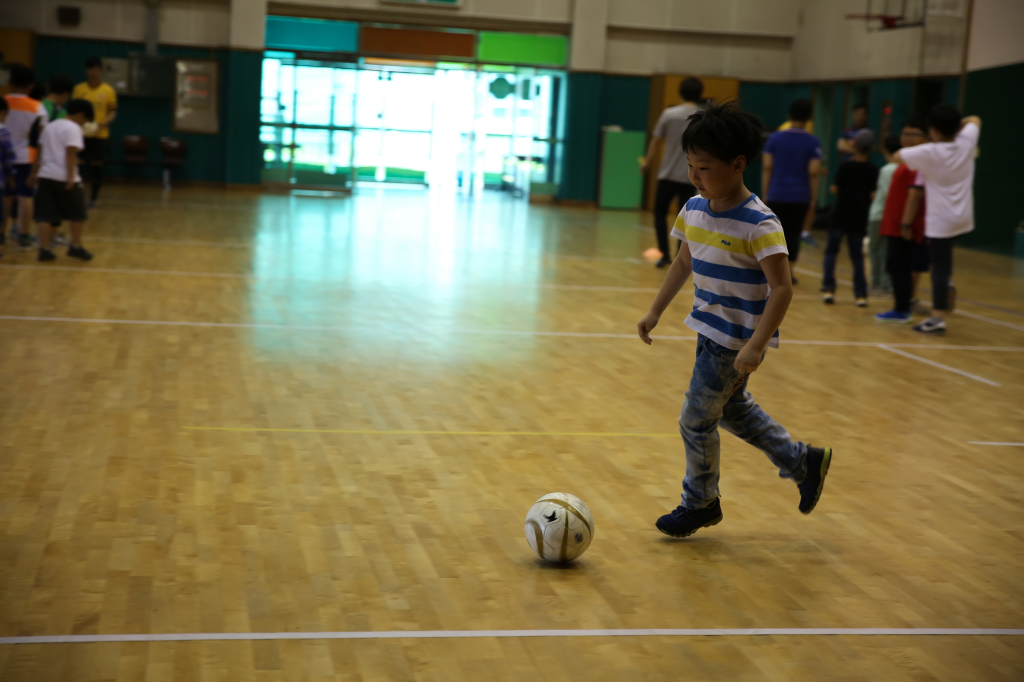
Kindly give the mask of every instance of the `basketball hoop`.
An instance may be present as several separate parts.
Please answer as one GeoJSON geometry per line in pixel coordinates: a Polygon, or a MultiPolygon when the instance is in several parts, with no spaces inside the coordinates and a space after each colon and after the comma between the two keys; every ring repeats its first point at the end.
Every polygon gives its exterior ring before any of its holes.
{"type": "Polygon", "coordinates": [[[867,0],[865,12],[846,15],[846,19],[864,20],[868,31],[887,30],[924,26],[928,8],[926,0],[867,0]]]}
{"type": "Polygon", "coordinates": [[[866,21],[877,20],[881,21],[884,29],[895,29],[901,27],[899,23],[904,17],[897,15],[875,14],[847,14],[845,19],[863,19],[866,21]]]}

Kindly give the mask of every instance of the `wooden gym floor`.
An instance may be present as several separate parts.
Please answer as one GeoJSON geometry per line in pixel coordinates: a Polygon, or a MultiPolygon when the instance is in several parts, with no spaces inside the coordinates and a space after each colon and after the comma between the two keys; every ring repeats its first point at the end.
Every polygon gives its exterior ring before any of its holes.
{"type": "Polygon", "coordinates": [[[806,249],[782,341],[750,383],[761,404],[799,439],[836,448],[836,458],[819,508],[807,518],[797,512],[797,492],[758,451],[724,435],[722,524],[679,542],[656,533],[652,522],[677,504],[685,461],[675,422],[692,367],[694,334],[683,325],[689,296],[667,314],[650,349],[635,338],[635,322],[647,308],[662,274],[638,256],[654,242],[648,214],[532,206],[491,193],[475,204],[413,190],[362,190],[353,198],[268,195],[112,187],[88,224],[89,265],[63,258],[46,266],[9,246],[0,264],[0,639],[0,680],[18,680],[677,680],[1024,680],[1024,261],[961,250],[955,255],[960,307],[943,339],[873,322],[887,300],[857,310],[847,286],[832,308],[817,300],[820,250],[806,249]],[[535,499],[552,490],[577,493],[595,513],[596,539],[580,561],[561,569],[534,558],[523,536],[522,517],[535,499]],[[703,629],[711,633],[610,633],[622,629],[703,629]],[[483,637],[429,637],[433,631],[475,631],[483,637]],[[29,637],[110,635],[54,643],[29,637]],[[758,635],[733,629],[796,629],[758,635]]]}

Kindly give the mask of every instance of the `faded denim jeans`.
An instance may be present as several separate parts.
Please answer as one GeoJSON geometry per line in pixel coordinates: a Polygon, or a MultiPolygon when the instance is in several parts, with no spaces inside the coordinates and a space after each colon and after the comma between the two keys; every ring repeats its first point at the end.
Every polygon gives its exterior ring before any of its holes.
{"type": "Polygon", "coordinates": [[[747,388],[749,375],[742,376],[733,367],[737,353],[699,334],[697,342],[696,359],[692,376],[679,419],[680,432],[686,448],[686,474],[683,483],[682,505],[690,509],[699,509],[710,505],[719,495],[720,461],[720,445],[719,426],[764,452],[780,472],[781,477],[801,481],[806,473],[807,446],[801,442],[794,442],[786,430],[757,405],[747,388]]]}

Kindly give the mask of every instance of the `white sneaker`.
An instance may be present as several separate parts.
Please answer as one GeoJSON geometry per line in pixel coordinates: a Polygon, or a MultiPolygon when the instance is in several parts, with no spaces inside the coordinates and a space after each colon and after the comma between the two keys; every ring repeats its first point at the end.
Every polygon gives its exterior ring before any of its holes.
{"type": "Polygon", "coordinates": [[[931,317],[912,327],[914,331],[927,334],[942,335],[946,333],[946,325],[944,320],[939,318],[931,317]]]}

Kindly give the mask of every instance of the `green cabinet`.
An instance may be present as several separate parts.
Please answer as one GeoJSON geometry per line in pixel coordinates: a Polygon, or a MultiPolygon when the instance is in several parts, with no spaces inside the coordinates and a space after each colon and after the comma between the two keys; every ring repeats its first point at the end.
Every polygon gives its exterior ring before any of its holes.
{"type": "Polygon", "coordinates": [[[600,208],[631,209],[639,209],[642,201],[643,176],[640,170],[639,160],[645,153],[646,132],[605,130],[602,133],[602,147],[599,198],[598,204],[600,208]]]}

